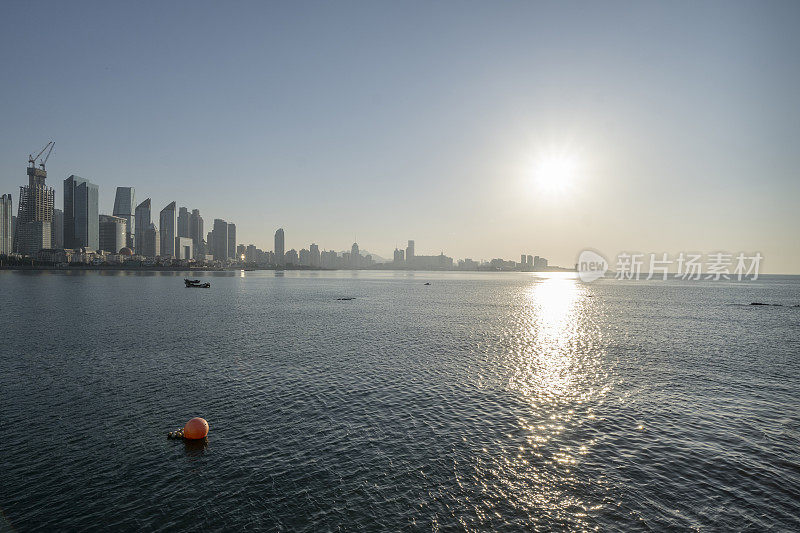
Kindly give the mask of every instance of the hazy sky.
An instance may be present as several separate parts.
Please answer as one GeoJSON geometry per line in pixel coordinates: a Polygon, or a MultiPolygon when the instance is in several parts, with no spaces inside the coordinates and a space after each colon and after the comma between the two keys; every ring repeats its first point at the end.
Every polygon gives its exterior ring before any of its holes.
{"type": "Polygon", "coordinates": [[[418,255],[444,253],[456,257],[517,259],[522,252],[546,256],[555,264],[571,265],[582,248],[591,247],[613,257],[618,251],[665,252],[761,251],[763,272],[800,273],[800,179],[800,3],[796,2],[414,2],[4,2],[0,3],[0,192],[13,192],[15,209],[28,155],[52,139],[57,143],[47,169],[61,207],[64,178],[74,173],[100,185],[100,213],[111,213],[116,185],[135,186],[138,202],[152,196],[155,212],[171,201],[201,210],[208,230],[216,217],[237,223],[238,241],[271,250],[275,228],[285,227],[287,250],[315,242],[325,249],[347,250],[355,237],[362,248],[390,258],[393,247],[415,238],[418,255]],[[571,161],[570,184],[555,192],[535,185],[541,162],[554,154],[571,161]]]}

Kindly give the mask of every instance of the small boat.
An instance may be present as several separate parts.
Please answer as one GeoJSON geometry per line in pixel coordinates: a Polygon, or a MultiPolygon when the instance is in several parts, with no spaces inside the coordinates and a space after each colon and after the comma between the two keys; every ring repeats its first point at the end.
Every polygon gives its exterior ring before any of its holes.
{"type": "Polygon", "coordinates": [[[430,282],[426,282],[426,283],[423,284],[427,286],[428,286],[432,284],[430,282]]]}
{"type": "Polygon", "coordinates": [[[210,284],[209,282],[201,283],[200,280],[196,280],[184,279],[186,288],[194,287],[195,288],[210,288],[210,284]]]}

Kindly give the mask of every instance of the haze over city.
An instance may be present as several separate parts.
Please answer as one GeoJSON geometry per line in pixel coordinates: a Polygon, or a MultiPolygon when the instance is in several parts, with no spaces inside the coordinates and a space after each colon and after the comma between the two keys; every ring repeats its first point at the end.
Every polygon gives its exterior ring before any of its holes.
{"type": "Polygon", "coordinates": [[[368,3],[262,4],[167,3],[154,10],[138,4],[5,2],[0,19],[3,119],[0,135],[0,191],[17,198],[28,156],[53,139],[57,143],[48,165],[48,184],[55,188],[56,207],[61,207],[63,180],[74,173],[100,186],[100,213],[111,213],[116,186],[135,186],[138,201],[152,196],[155,211],[172,201],[202,211],[208,225],[215,217],[236,222],[238,242],[271,250],[275,229],[286,228],[286,248],[303,248],[313,241],[330,250],[348,250],[352,243],[388,259],[413,238],[419,253],[488,259],[536,252],[557,265],[571,266],[580,250],[660,252],[761,252],[763,273],[800,273],[800,247],[795,233],[800,184],[798,172],[800,53],[795,28],[800,9],[796,3],[704,3],[687,12],[675,5],[479,3],[368,3]]]}

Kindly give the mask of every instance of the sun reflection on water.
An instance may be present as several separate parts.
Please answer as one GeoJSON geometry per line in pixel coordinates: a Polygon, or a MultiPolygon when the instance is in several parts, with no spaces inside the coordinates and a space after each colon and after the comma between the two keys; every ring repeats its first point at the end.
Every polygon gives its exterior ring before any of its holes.
{"type": "Polygon", "coordinates": [[[555,516],[581,523],[590,506],[572,490],[577,482],[575,470],[591,451],[598,437],[594,429],[594,409],[609,390],[607,377],[603,365],[603,351],[598,345],[600,333],[591,319],[589,290],[573,277],[554,275],[545,278],[536,277],[520,291],[505,337],[509,388],[525,400],[530,407],[517,419],[525,437],[506,448],[501,468],[505,472],[503,492],[516,501],[517,506],[528,509],[549,509],[555,516]]]}

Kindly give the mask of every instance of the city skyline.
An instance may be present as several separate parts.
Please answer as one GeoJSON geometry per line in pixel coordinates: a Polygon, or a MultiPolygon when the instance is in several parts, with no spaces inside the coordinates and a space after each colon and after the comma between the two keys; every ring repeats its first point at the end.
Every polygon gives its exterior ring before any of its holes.
{"type": "Polygon", "coordinates": [[[761,251],[765,273],[800,273],[800,246],[790,231],[800,188],[796,140],[800,133],[793,99],[800,82],[798,47],[792,25],[800,13],[797,3],[776,2],[766,11],[744,3],[703,4],[687,15],[669,4],[610,5],[473,4],[463,11],[450,4],[318,5],[312,14],[294,4],[249,4],[234,12],[211,4],[188,17],[180,3],[165,5],[156,19],[131,5],[98,5],[94,10],[76,10],[60,3],[36,2],[42,15],[36,40],[27,39],[21,21],[29,5],[10,3],[0,24],[0,48],[11,82],[0,88],[8,107],[0,137],[0,194],[15,194],[20,184],[20,159],[52,138],[58,142],[48,166],[58,202],[63,180],[74,173],[100,185],[100,212],[111,214],[116,186],[130,186],[160,209],[174,199],[211,217],[236,221],[238,241],[269,249],[276,226],[290,228],[287,249],[316,241],[338,250],[348,250],[356,234],[360,246],[390,259],[394,245],[416,235],[429,254],[445,249],[455,257],[519,257],[520,248],[538,250],[556,264],[570,265],[582,249],[597,249],[612,257],[619,251],[761,251]],[[89,24],[97,31],[76,37],[71,29],[89,24]],[[22,75],[36,64],[37,77],[22,75]]]}

